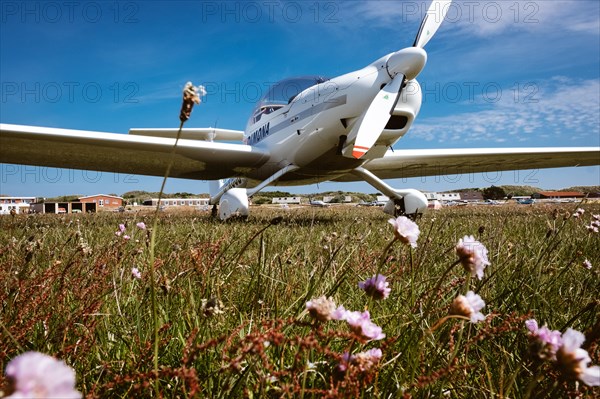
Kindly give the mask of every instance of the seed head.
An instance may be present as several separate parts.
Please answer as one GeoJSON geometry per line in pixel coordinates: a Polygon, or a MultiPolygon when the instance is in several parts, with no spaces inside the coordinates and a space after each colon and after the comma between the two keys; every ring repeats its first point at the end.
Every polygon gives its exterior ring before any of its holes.
{"type": "Polygon", "coordinates": [[[320,322],[324,322],[329,320],[336,319],[335,315],[336,305],[332,298],[328,298],[324,296],[311,300],[306,303],[306,308],[311,316],[320,322]]]}
{"type": "Polygon", "coordinates": [[[485,307],[485,303],[480,296],[476,294],[472,291],[468,291],[466,296],[460,295],[454,300],[450,307],[449,311],[450,315],[456,315],[468,317],[472,323],[476,323],[485,319],[485,316],[479,311],[485,307]]]}
{"type": "Polygon", "coordinates": [[[395,219],[392,218],[387,221],[394,227],[394,234],[396,238],[405,244],[411,245],[411,247],[416,248],[417,246],[417,242],[420,232],[418,225],[416,223],[404,216],[401,216],[395,219]]]}
{"type": "Polygon", "coordinates": [[[464,236],[458,243],[455,249],[461,263],[466,271],[470,272],[473,277],[477,276],[480,281],[484,275],[484,270],[486,266],[490,265],[487,255],[488,252],[485,246],[478,241],[472,236],[464,236]]]}

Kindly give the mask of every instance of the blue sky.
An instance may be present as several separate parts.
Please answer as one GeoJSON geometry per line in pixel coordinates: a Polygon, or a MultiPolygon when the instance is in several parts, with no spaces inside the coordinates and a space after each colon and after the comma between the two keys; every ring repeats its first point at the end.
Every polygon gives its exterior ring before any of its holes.
{"type": "MultiPolygon", "coordinates": [[[[362,67],[385,54],[411,45],[429,1],[355,1],[264,1],[241,2],[185,1],[0,2],[0,118],[1,122],[122,133],[133,127],[177,127],[182,85],[189,80],[207,87],[205,102],[196,108],[186,127],[214,126],[242,130],[257,98],[273,83],[288,76],[315,74],[333,77],[362,67]]],[[[409,132],[394,148],[428,148],[570,146],[600,146],[600,2],[580,0],[564,1],[456,1],[436,36],[427,44],[428,64],[418,78],[425,92],[420,115],[409,132]]],[[[14,165],[0,165],[0,193],[11,195],[52,196],[64,194],[122,193],[133,190],[158,191],[160,178],[14,165]]],[[[503,184],[527,184],[549,189],[600,183],[600,167],[589,167],[391,180],[391,185],[433,191],[503,184]]],[[[375,192],[367,183],[326,184],[283,189],[297,193],[336,190],[375,192]]],[[[208,192],[207,182],[170,179],[167,192],[208,192]]]]}

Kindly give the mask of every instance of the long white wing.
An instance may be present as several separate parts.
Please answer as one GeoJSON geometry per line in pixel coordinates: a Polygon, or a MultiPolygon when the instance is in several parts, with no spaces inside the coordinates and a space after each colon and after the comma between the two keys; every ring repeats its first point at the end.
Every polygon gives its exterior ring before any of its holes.
{"type": "MultiPolygon", "coordinates": [[[[206,140],[211,141],[215,140],[222,141],[235,141],[242,142],[244,135],[243,131],[232,130],[212,128],[183,128],[180,135],[180,139],[201,140],[206,140]]],[[[178,129],[168,128],[137,128],[128,130],[130,135],[135,135],[155,137],[175,138],[177,137],[178,129]]]]}
{"type": "MultiPolygon", "coordinates": [[[[383,158],[372,160],[364,167],[382,179],[395,178],[403,178],[438,175],[453,175],[458,174],[530,169],[600,165],[600,147],[569,147],[565,148],[499,148],[402,150],[388,151],[383,158]]],[[[335,181],[356,181],[356,177],[352,175],[344,175],[335,181]]]]}
{"type": "MultiPolygon", "coordinates": [[[[0,124],[0,162],[22,164],[148,175],[163,176],[170,159],[170,155],[175,139],[166,137],[158,137],[136,134],[119,134],[18,125],[0,124]]],[[[247,145],[215,142],[187,139],[191,137],[198,137],[211,131],[218,136],[220,131],[214,129],[190,129],[178,143],[170,177],[211,180],[242,175],[265,163],[269,155],[266,151],[247,145]]],[[[234,131],[221,131],[223,135],[232,137],[239,134],[234,131]]],[[[174,129],[168,129],[167,137],[174,129]]]]}

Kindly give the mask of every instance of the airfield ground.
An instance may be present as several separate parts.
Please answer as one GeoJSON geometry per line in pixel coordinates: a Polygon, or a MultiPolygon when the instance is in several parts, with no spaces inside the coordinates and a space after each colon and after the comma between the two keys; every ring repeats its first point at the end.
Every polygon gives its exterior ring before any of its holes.
{"type": "Polygon", "coordinates": [[[60,358],[77,371],[77,388],[89,397],[155,397],[157,389],[163,397],[403,397],[487,398],[492,397],[598,397],[598,388],[587,387],[534,353],[524,320],[532,318],[562,332],[571,327],[586,334],[585,347],[595,364],[600,363],[600,234],[588,231],[594,215],[600,214],[600,204],[534,205],[450,207],[426,214],[419,222],[420,234],[416,249],[393,240],[392,227],[380,209],[363,207],[293,208],[254,207],[247,221],[218,222],[202,211],[161,212],[156,234],[154,289],[158,316],[153,317],[149,229],[152,225],[153,212],[102,213],[89,215],[21,215],[0,217],[0,367],[4,370],[8,361],[24,351],[35,350],[60,358]],[[305,310],[305,303],[324,294],[349,310],[368,312],[387,337],[365,343],[341,321],[314,322],[305,310]],[[457,262],[454,246],[466,235],[472,235],[486,246],[490,263],[482,280],[472,278],[457,262]],[[446,318],[453,299],[471,289],[485,301],[485,320],[476,324],[459,318],[446,318]],[[387,277],[392,292],[386,300],[373,300],[357,284],[379,272],[387,277]],[[344,367],[344,352],[356,353],[381,348],[382,359],[371,364],[355,360],[344,367]],[[158,326],[158,374],[154,370],[155,319],[158,326]],[[579,206],[586,211],[578,217],[572,217],[579,206]],[[142,275],[138,280],[131,272],[136,267],[142,275]],[[135,225],[144,221],[146,231],[135,225]]]}

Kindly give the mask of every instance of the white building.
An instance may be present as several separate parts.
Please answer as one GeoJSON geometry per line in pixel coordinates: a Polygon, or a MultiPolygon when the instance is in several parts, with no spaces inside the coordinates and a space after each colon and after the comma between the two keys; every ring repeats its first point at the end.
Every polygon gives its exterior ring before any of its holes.
{"type": "Polygon", "coordinates": [[[428,192],[423,192],[429,203],[435,203],[435,201],[442,203],[452,201],[458,201],[461,199],[459,193],[448,193],[428,192]]]}
{"type": "Polygon", "coordinates": [[[437,193],[437,200],[442,202],[453,201],[457,201],[461,200],[461,197],[459,193],[437,193]]]}
{"type": "MultiPolygon", "coordinates": [[[[172,206],[209,206],[209,198],[162,198],[160,202],[161,206],[169,207],[172,206]]],[[[143,205],[148,206],[157,206],[158,202],[158,198],[152,198],[154,199],[147,200],[143,202],[143,205]]]]}
{"type": "Polygon", "coordinates": [[[423,192],[428,201],[433,201],[438,200],[438,193],[436,192],[423,192]]]}
{"type": "Polygon", "coordinates": [[[385,205],[389,201],[389,197],[384,195],[380,195],[376,196],[376,202],[380,205],[385,205]]]}
{"type": "MultiPolygon", "coordinates": [[[[324,196],[323,198],[323,202],[328,203],[329,203],[336,197],[334,196],[324,196]]],[[[350,196],[344,196],[343,203],[351,203],[352,201],[352,197],[350,196]]]]}
{"type": "Polygon", "coordinates": [[[4,215],[9,214],[14,210],[17,214],[22,213],[28,213],[30,209],[30,204],[26,203],[16,203],[10,204],[0,204],[0,215],[4,215]]]}
{"type": "Polygon", "coordinates": [[[272,204],[300,204],[301,202],[301,197],[274,197],[272,200],[272,204]]]}
{"type": "Polygon", "coordinates": [[[9,214],[13,210],[17,213],[25,213],[29,212],[30,205],[36,201],[36,197],[10,197],[6,196],[4,197],[0,197],[0,214],[9,214]]]}

